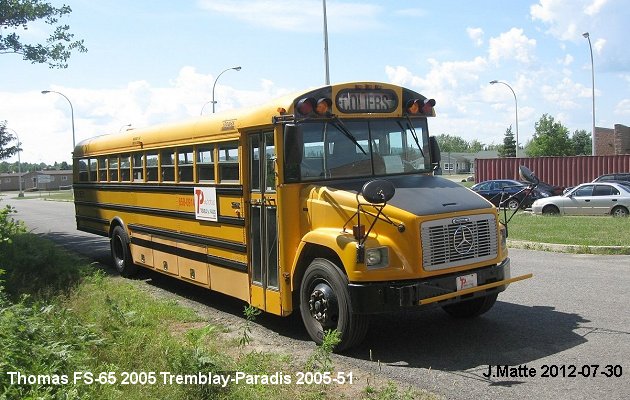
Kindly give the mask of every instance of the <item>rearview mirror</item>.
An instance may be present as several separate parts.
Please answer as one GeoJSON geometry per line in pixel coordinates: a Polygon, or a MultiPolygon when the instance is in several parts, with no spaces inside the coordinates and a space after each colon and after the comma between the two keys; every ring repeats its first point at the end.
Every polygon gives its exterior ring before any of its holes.
{"type": "Polygon", "coordinates": [[[429,139],[429,148],[431,160],[431,165],[432,163],[435,167],[439,168],[441,160],[441,153],[437,139],[435,136],[430,136],[429,139]]]}
{"type": "Polygon", "coordinates": [[[375,204],[379,204],[388,202],[395,194],[395,186],[389,181],[381,179],[377,179],[366,182],[363,187],[361,193],[365,199],[370,203],[375,204]]]}
{"type": "Polygon", "coordinates": [[[303,136],[301,128],[293,124],[286,124],[284,128],[284,159],[286,164],[291,164],[295,165],[302,163],[303,149],[303,136]]]}

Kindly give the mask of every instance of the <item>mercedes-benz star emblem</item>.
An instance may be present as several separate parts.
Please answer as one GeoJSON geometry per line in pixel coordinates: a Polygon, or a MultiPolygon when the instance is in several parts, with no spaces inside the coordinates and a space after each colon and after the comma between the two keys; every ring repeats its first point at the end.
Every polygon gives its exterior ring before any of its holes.
{"type": "Polygon", "coordinates": [[[456,252],[463,255],[469,254],[473,250],[474,244],[474,236],[472,231],[469,227],[461,225],[457,228],[453,235],[453,244],[456,252]]]}

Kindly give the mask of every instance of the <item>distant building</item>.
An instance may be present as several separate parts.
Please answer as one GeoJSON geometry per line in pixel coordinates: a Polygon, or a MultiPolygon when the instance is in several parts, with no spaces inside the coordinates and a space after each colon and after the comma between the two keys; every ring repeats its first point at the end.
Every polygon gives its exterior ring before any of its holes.
{"type": "Polygon", "coordinates": [[[0,173],[0,191],[18,191],[20,187],[20,179],[21,177],[23,191],[42,190],[50,190],[69,189],[72,185],[72,170],[50,170],[43,171],[16,173],[0,173]]]}
{"type": "Polygon", "coordinates": [[[475,170],[474,169],[476,159],[498,158],[498,151],[481,151],[476,153],[445,152],[441,152],[441,167],[443,175],[458,174],[474,174],[475,170]]]}
{"type": "Polygon", "coordinates": [[[596,127],[594,140],[595,148],[595,155],[599,156],[610,155],[615,155],[630,154],[630,127],[620,124],[615,124],[613,128],[608,128],[596,127]]]}

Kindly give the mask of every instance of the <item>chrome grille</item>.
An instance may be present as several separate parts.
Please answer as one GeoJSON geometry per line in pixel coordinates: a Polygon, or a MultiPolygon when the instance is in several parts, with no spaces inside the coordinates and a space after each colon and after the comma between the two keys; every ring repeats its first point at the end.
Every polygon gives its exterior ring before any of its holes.
{"type": "Polygon", "coordinates": [[[476,215],[428,221],[421,224],[421,240],[423,255],[424,270],[439,270],[493,259],[497,256],[498,248],[498,235],[495,216],[491,214],[476,215]]]}

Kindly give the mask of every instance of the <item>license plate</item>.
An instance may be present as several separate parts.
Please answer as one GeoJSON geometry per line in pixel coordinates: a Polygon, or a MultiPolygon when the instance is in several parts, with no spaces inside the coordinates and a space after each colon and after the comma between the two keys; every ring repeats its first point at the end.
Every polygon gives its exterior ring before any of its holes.
{"type": "Polygon", "coordinates": [[[456,283],[457,291],[458,291],[474,287],[478,286],[477,285],[477,275],[476,273],[472,273],[472,274],[460,276],[456,278],[456,283]]]}

